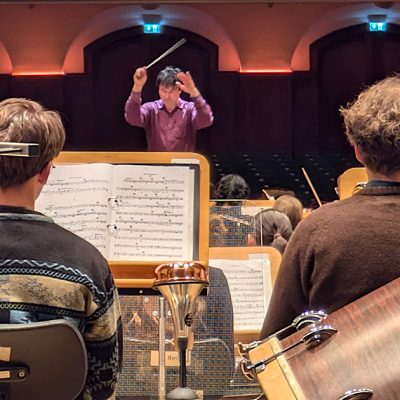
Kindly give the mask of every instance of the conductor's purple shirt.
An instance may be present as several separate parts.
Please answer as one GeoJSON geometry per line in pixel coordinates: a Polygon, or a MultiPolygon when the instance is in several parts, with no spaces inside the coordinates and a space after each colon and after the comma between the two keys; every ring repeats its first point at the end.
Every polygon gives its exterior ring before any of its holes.
{"type": "Polygon", "coordinates": [[[168,112],[162,100],[153,101],[141,104],[141,93],[137,93],[132,91],[125,105],[125,118],[128,123],[135,126],[143,127],[146,132],[148,151],[190,152],[195,150],[196,138],[196,134],[197,130],[210,126],[213,122],[213,114],[210,107],[201,95],[191,99],[192,101],[186,101],[179,99],[178,104],[174,111],[168,112]]]}

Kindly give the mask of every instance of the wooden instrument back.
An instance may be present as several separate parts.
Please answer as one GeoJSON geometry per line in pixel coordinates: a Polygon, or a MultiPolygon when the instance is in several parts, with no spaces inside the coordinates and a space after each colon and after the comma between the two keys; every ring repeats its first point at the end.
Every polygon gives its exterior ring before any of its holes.
{"type": "MultiPolygon", "coordinates": [[[[373,390],[373,400],[399,400],[400,393],[400,278],[395,280],[331,314],[319,324],[332,326],[339,331],[314,349],[307,350],[303,343],[280,356],[263,371],[256,376],[269,400],[338,400],[347,390],[365,388],[373,390]]],[[[311,328],[307,327],[280,341],[276,338],[271,339],[249,353],[252,362],[279,352],[302,338],[311,328]]]]}

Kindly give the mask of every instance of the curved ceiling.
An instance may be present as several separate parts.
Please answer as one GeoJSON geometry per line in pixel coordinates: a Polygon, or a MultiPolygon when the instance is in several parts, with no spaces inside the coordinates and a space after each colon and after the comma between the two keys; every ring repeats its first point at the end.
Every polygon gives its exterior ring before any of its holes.
{"type": "Polygon", "coordinates": [[[383,14],[387,16],[387,23],[399,24],[400,18],[400,4],[393,5],[388,8],[384,8],[374,3],[368,4],[355,5],[342,7],[333,11],[329,12],[309,27],[300,40],[294,51],[291,61],[291,67],[292,71],[306,71],[310,70],[310,47],[312,43],[330,33],[340,29],[368,22],[368,15],[374,15],[383,14]]]}
{"type": "Polygon", "coordinates": [[[219,46],[219,70],[224,71],[240,71],[240,61],[238,53],[233,43],[219,23],[214,18],[202,11],[189,6],[161,5],[146,9],[147,7],[135,6],[124,6],[105,11],[101,13],[91,20],[75,39],[69,48],[65,57],[63,67],[63,73],[80,73],[84,72],[83,50],[86,45],[103,36],[114,31],[130,27],[143,25],[143,14],[156,14],[161,15],[161,25],[176,27],[196,33],[208,39],[219,46]]]}
{"type": "Polygon", "coordinates": [[[11,74],[13,69],[12,65],[11,60],[7,51],[3,44],[0,41],[0,74],[11,74]]]}

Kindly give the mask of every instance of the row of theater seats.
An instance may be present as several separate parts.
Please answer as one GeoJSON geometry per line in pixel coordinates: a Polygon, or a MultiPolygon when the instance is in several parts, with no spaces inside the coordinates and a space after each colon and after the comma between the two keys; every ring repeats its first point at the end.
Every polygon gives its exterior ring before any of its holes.
{"type": "Polygon", "coordinates": [[[240,174],[251,187],[253,199],[262,196],[262,189],[285,188],[294,191],[305,207],[309,207],[315,203],[315,199],[303,174],[301,168],[305,168],[319,196],[323,202],[334,201],[337,197],[335,190],[337,183],[337,178],[347,169],[360,166],[352,152],[327,152],[318,154],[304,153],[295,155],[274,153],[243,153],[239,152],[221,153],[212,153],[206,156],[210,164],[211,172],[211,182],[216,183],[222,176],[232,173],[240,174]]]}

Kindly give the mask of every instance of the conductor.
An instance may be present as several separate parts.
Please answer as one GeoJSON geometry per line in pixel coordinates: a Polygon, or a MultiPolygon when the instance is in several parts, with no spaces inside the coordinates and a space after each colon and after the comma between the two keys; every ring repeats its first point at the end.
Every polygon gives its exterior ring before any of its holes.
{"type": "Polygon", "coordinates": [[[141,93],[147,79],[147,67],[138,68],[133,75],[134,85],[125,106],[125,118],[128,123],[145,129],[148,147],[148,151],[158,152],[162,151],[177,152],[189,152],[195,150],[197,130],[210,126],[213,122],[213,114],[211,108],[202,96],[195,84],[190,72],[184,72],[177,68],[169,66],[160,71],[156,80],[159,96],[158,100],[142,104],[141,93]],[[183,100],[180,96],[182,91],[190,95],[190,101],[183,100]]]}

